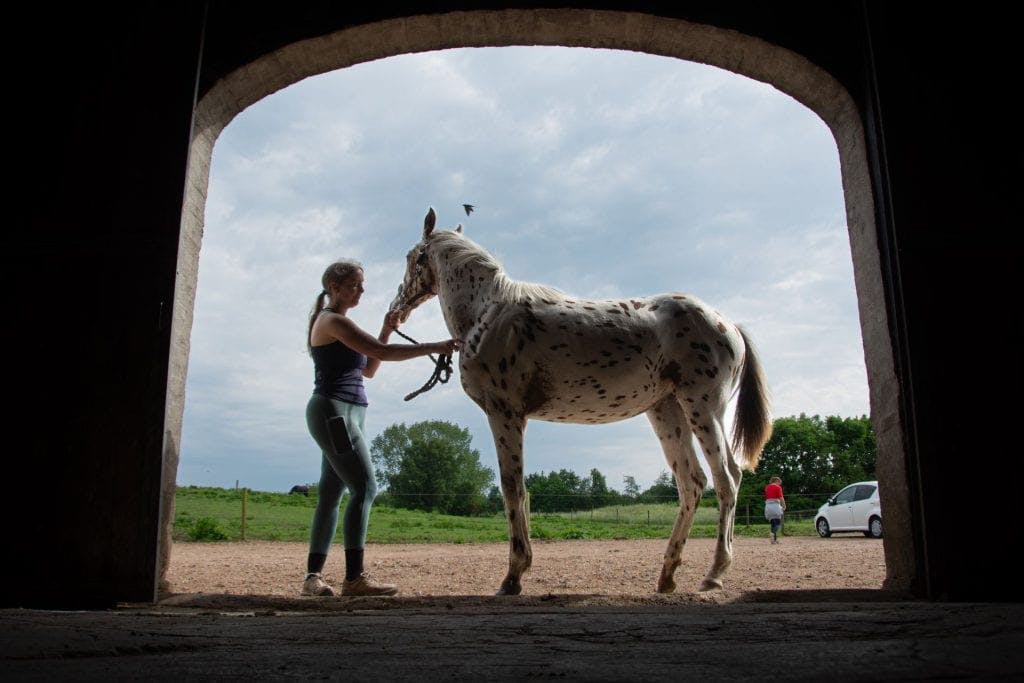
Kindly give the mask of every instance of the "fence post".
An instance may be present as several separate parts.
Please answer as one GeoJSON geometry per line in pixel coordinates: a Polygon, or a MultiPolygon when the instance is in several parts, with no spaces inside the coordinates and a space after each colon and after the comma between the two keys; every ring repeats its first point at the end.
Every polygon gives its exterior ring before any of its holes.
{"type": "Polygon", "coordinates": [[[247,495],[248,489],[243,487],[242,492],[242,508],[241,531],[241,540],[246,540],[246,524],[247,502],[247,495]]]}
{"type": "Polygon", "coordinates": [[[650,509],[648,509],[647,512],[647,521],[648,527],[650,524],[650,509]]]}
{"type": "Polygon", "coordinates": [[[746,527],[749,528],[750,526],[750,518],[749,503],[748,501],[745,505],[746,511],[746,527]]]}

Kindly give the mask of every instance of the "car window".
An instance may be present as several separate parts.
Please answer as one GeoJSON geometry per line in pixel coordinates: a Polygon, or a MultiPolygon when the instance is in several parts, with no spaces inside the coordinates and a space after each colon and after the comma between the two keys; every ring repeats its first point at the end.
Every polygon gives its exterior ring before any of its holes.
{"type": "Polygon", "coordinates": [[[853,502],[857,487],[855,486],[851,486],[842,490],[834,497],[837,504],[853,502]]]}
{"type": "Polygon", "coordinates": [[[875,491],[877,487],[873,485],[858,485],[855,498],[853,499],[856,501],[865,500],[871,497],[875,491]]]}

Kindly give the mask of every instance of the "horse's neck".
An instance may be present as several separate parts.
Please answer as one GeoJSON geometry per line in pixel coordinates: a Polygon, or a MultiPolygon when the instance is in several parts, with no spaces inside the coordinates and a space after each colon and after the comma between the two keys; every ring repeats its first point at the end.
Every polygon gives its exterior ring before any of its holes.
{"type": "Polygon", "coordinates": [[[447,326],[451,334],[457,338],[465,339],[471,330],[495,302],[499,291],[498,284],[505,277],[500,271],[496,272],[481,264],[471,263],[448,269],[451,272],[441,272],[439,278],[438,297],[447,326]]]}

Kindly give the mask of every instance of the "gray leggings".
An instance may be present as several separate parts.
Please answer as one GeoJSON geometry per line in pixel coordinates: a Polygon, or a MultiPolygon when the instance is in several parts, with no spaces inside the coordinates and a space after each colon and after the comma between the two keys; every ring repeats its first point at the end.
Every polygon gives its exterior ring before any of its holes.
{"type": "Polygon", "coordinates": [[[347,486],[351,495],[345,510],[343,522],[344,549],[360,549],[364,547],[370,510],[377,491],[369,450],[363,433],[366,407],[352,404],[314,394],[308,402],[306,411],[307,427],[322,451],[321,476],[319,481],[318,500],[311,526],[310,553],[327,554],[337,527],[340,501],[347,486]]]}

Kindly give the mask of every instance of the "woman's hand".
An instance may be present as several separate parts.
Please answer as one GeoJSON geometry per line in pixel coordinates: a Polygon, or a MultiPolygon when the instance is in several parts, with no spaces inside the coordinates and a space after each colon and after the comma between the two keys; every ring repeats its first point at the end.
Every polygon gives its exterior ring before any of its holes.
{"type": "Polygon", "coordinates": [[[401,312],[401,308],[397,308],[385,314],[384,321],[384,327],[389,331],[397,330],[402,323],[401,312]]]}
{"type": "Polygon", "coordinates": [[[464,344],[462,340],[456,339],[451,339],[437,343],[438,349],[436,352],[448,355],[452,355],[462,349],[464,344]]]}

